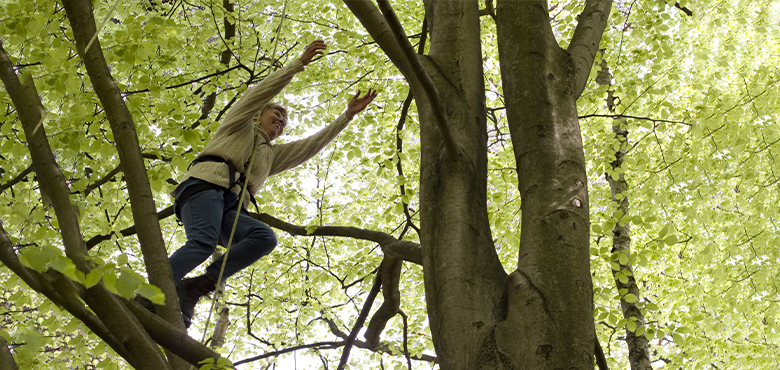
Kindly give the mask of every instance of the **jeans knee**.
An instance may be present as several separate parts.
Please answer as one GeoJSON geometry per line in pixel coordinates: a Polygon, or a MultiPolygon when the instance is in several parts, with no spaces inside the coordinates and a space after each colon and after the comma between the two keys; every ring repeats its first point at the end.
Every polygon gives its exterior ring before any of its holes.
{"type": "Polygon", "coordinates": [[[216,250],[217,242],[212,240],[198,239],[189,239],[185,244],[185,246],[194,249],[201,251],[207,252],[208,254],[212,254],[216,250]]]}
{"type": "Polygon", "coordinates": [[[269,228],[261,227],[257,227],[251,229],[249,233],[249,238],[253,239],[253,243],[261,252],[263,256],[271,252],[275,248],[278,243],[277,237],[273,231],[269,228]]]}

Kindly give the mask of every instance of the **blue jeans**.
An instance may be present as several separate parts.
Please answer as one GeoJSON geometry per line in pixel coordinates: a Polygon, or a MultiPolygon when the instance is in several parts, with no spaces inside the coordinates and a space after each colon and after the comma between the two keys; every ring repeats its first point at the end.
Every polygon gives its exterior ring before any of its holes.
{"type": "MultiPolygon", "coordinates": [[[[237,194],[220,190],[216,189],[202,191],[194,194],[183,205],[179,204],[179,197],[187,187],[206,182],[202,180],[193,178],[182,183],[177,192],[174,207],[175,214],[184,225],[187,242],[169,257],[174,280],[177,284],[184,276],[209,258],[218,244],[226,246],[237,212],[237,194]]],[[[277,243],[276,235],[268,225],[251,217],[242,206],[223,274],[223,280],[255,262],[272,251],[277,243]]],[[[218,278],[224,258],[224,254],[206,268],[207,272],[218,278]]]]}

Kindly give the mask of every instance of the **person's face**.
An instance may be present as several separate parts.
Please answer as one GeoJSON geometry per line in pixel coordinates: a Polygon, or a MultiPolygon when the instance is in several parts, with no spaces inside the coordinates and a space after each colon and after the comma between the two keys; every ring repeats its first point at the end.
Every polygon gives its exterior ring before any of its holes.
{"type": "Polygon", "coordinates": [[[276,109],[269,109],[260,115],[259,118],[261,127],[269,136],[273,140],[279,137],[283,132],[286,126],[287,121],[280,111],[276,109]]]}

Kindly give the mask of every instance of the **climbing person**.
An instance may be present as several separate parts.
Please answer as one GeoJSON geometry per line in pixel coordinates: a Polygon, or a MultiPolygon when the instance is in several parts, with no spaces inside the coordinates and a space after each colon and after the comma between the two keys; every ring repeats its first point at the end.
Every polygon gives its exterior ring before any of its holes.
{"type": "Polygon", "coordinates": [[[183,223],[187,239],[186,243],[169,257],[181,309],[186,327],[190,326],[195,307],[200,298],[215,290],[225,255],[218,258],[206,268],[205,275],[184,279],[185,275],[209,258],[218,243],[227,247],[231,232],[235,228],[234,234],[222,275],[223,280],[255,262],[272,251],[277,243],[276,235],[270,227],[249,215],[245,208],[269,177],[302,164],[318,153],[342,131],[355,116],[366,108],[377,95],[376,91],[370,89],[362,98],[359,91],[348,101],[345,111],[324,129],[305,139],[279,144],[272,144],[284,131],[288,122],[288,114],[285,108],[271,101],[299,72],[326,49],[325,41],[317,40],[306,46],[301,56],[286,66],[272,73],[256,85],[248,89],[227,114],[214,135],[204,149],[196,158],[179,185],[172,193],[175,197],[174,210],[178,219],[183,223]],[[239,194],[246,181],[246,194],[239,209],[239,194]]]}

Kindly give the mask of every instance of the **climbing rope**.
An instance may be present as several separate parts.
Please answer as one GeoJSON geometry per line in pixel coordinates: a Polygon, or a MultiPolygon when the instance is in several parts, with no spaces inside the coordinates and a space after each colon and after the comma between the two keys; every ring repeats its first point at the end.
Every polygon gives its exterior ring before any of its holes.
{"type": "MultiPolygon", "coordinates": [[[[221,289],[220,288],[226,263],[230,250],[240,214],[248,185],[251,171],[255,159],[259,134],[256,126],[253,126],[255,131],[254,134],[253,147],[248,166],[246,169],[245,178],[239,197],[238,207],[229,238],[223,258],[223,262],[220,271],[216,284],[217,290],[221,289]]],[[[285,17],[288,0],[285,0],[279,25],[276,34],[274,42],[274,48],[271,55],[275,56],[279,41],[279,37],[285,17]]],[[[207,318],[202,338],[200,343],[205,343],[206,333],[209,327],[211,318],[218,299],[213,299],[207,318]]]]}

